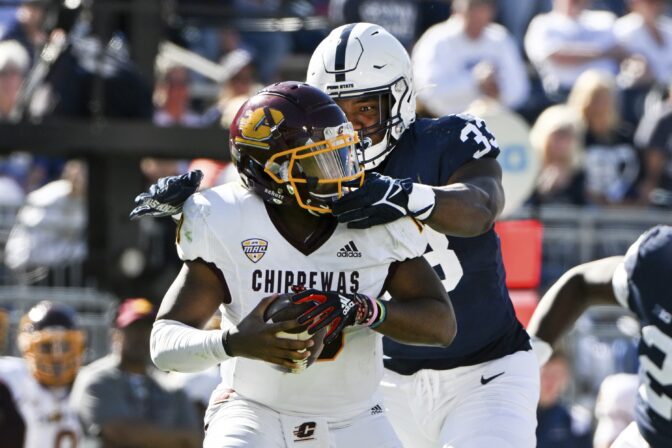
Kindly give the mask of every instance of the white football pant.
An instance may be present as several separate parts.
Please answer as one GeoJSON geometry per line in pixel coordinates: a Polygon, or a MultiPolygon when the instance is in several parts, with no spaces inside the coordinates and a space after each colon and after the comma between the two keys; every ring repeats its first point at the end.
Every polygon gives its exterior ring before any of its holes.
{"type": "Polygon", "coordinates": [[[206,414],[206,433],[203,448],[358,448],[403,448],[385,414],[382,405],[377,405],[356,417],[343,420],[281,414],[255,402],[237,396],[217,405],[206,414]]]}
{"type": "Polygon", "coordinates": [[[536,448],[536,413],[539,396],[539,367],[536,355],[531,351],[520,351],[502,358],[472,366],[460,367],[448,370],[422,370],[406,377],[386,369],[380,388],[391,423],[406,448],[536,448]]]}

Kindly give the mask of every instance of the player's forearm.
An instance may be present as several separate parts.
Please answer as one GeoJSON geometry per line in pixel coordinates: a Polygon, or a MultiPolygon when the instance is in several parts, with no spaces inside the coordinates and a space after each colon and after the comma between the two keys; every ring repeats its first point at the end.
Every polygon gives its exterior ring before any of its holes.
{"type": "Polygon", "coordinates": [[[386,302],[387,316],[384,322],[375,330],[397,341],[409,344],[447,346],[451,344],[456,334],[457,326],[453,309],[451,303],[427,298],[429,299],[418,299],[406,302],[390,301],[386,302]]]}
{"type": "Polygon", "coordinates": [[[150,340],[150,349],[153,362],[159,369],[167,371],[193,372],[202,371],[223,361],[229,357],[224,349],[223,338],[224,332],[220,330],[201,330],[173,320],[165,319],[159,319],[154,323],[150,340]]]}
{"type": "Polygon", "coordinates": [[[623,258],[619,256],[602,259],[576,266],[564,274],[548,291],[542,298],[530,321],[527,330],[530,335],[538,337],[552,345],[570,328],[584,311],[592,305],[618,305],[612,286],[612,278],[617,267],[623,258]]]}
{"type": "Polygon", "coordinates": [[[540,301],[526,329],[531,336],[535,336],[550,344],[554,345],[560,337],[570,329],[581,314],[588,308],[589,304],[585,298],[583,277],[574,269],[564,274],[544,295],[540,301]]]}
{"type": "Polygon", "coordinates": [[[467,183],[456,183],[443,187],[435,187],[436,203],[434,210],[425,223],[438,232],[448,235],[462,237],[473,237],[483,234],[491,228],[499,212],[497,193],[489,192],[485,189],[475,184],[467,183]]]}

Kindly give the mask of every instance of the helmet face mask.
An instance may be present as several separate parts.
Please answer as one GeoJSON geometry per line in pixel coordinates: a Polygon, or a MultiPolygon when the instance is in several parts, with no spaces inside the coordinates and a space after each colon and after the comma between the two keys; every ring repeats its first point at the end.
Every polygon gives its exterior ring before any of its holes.
{"type": "Polygon", "coordinates": [[[306,145],[290,149],[275,154],[265,163],[264,170],[277,184],[288,184],[289,191],[293,193],[299,206],[305,209],[320,213],[326,213],[331,211],[329,205],[331,201],[342,197],[344,193],[353,183],[360,187],[364,178],[364,172],[360,169],[355,149],[360,140],[349,122],[336,127],[328,127],[318,132],[323,134],[324,138],[315,142],[309,140],[306,145]]]}
{"type": "Polygon", "coordinates": [[[395,146],[400,137],[415,119],[415,92],[413,88],[411,63],[408,54],[400,42],[380,26],[366,23],[356,23],[342,26],[334,30],[318,46],[310,60],[307,76],[307,83],[321,89],[336,100],[368,97],[378,95],[387,102],[388,117],[381,118],[375,129],[359,129],[364,144],[360,156],[360,161],[366,170],[373,169],[381,163],[395,146]],[[367,137],[374,133],[378,133],[385,132],[381,142],[367,145],[367,137]]]}
{"type": "Polygon", "coordinates": [[[331,213],[330,203],[341,196],[352,186],[359,186],[363,183],[364,172],[359,165],[356,150],[359,141],[359,137],[336,104],[329,97],[318,90],[304,84],[287,82],[274,85],[260,92],[243,105],[231,127],[231,144],[232,158],[236,164],[246,187],[256,193],[268,202],[280,205],[296,203],[300,207],[313,213],[331,213]]]}
{"type": "Polygon", "coordinates": [[[33,376],[42,384],[51,387],[61,387],[66,386],[73,382],[82,362],[82,357],[84,345],[84,335],[80,330],[48,329],[31,333],[24,333],[19,336],[19,344],[33,376]]]}
{"type": "Polygon", "coordinates": [[[82,363],[85,344],[84,332],[77,328],[74,318],[74,311],[68,307],[44,301],[34,307],[22,318],[19,326],[18,345],[21,352],[28,365],[29,370],[38,382],[47,387],[65,387],[72,383],[82,363]]]}

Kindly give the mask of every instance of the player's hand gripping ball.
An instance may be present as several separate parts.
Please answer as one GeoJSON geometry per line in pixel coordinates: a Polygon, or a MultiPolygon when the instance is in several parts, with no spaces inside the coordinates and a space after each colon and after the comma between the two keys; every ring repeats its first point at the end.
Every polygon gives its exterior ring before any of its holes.
{"type": "MultiPolygon", "coordinates": [[[[268,307],[265,311],[264,316],[265,321],[275,323],[294,320],[316,305],[312,302],[299,304],[293,304],[292,299],[293,293],[286,293],[278,296],[268,307]]],[[[291,370],[291,373],[300,373],[309,367],[320,355],[324,347],[324,339],[327,333],[327,328],[323,328],[311,336],[306,329],[314,322],[308,321],[297,329],[285,331],[277,333],[278,337],[297,340],[306,340],[312,338],[315,344],[310,348],[311,354],[308,358],[301,361],[295,361],[296,367],[291,370]]],[[[278,370],[287,371],[284,367],[277,366],[278,370]]]]}

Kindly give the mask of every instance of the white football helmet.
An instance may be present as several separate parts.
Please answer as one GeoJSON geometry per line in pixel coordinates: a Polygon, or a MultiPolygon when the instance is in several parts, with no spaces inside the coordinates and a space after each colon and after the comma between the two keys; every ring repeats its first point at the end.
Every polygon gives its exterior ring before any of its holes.
{"type": "Polygon", "coordinates": [[[377,125],[368,127],[359,131],[363,142],[367,141],[367,136],[381,132],[385,132],[383,140],[375,145],[362,145],[359,156],[364,169],[369,170],[379,165],[394,147],[403,133],[416,118],[416,95],[413,86],[411,61],[407,52],[398,40],[381,26],[368,23],[356,23],[344,25],[333,30],[318,46],[312,55],[307,72],[307,83],[320,89],[336,100],[341,99],[377,95],[381,98],[388,94],[389,113],[387,117],[381,117],[377,125]]]}

